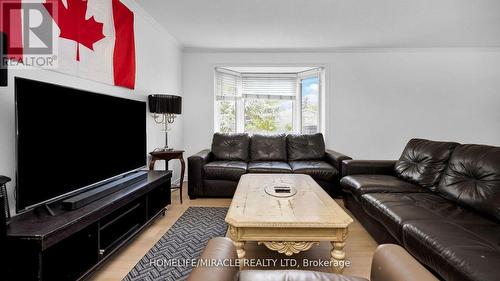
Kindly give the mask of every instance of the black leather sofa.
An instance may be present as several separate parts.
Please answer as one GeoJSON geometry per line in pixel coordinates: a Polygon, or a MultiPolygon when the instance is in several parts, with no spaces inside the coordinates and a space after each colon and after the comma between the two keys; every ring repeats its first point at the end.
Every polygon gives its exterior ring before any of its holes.
{"type": "Polygon", "coordinates": [[[344,161],[341,184],[345,193],[345,205],[358,219],[379,243],[396,243],[402,245],[410,253],[444,280],[451,281],[487,281],[500,280],[500,148],[483,145],[462,145],[452,142],[440,142],[418,139],[411,139],[405,148],[399,160],[395,161],[378,161],[352,160],[344,161]]]}
{"type": "Polygon", "coordinates": [[[331,195],[340,194],[339,179],[342,160],[351,159],[345,155],[334,151],[325,149],[325,143],[322,134],[300,135],[274,135],[222,134],[216,133],[213,137],[211,149],[202,151],[188,158],[188,193],[191,200],[200,197],[233,197],[239,180],[242,175],[248,173],[293,173],[308,174],[331,195]]]}

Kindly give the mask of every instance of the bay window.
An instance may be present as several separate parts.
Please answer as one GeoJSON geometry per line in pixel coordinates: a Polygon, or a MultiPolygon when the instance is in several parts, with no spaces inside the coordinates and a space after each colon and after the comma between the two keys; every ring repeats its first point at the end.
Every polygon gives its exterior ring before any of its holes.
{"type": "Polygon", "coordinates": [[[226,133],[246,132],[251,133],[313,133],[320,132],[321,106],[321,91],[322,69],[318,68],[294,73],[274,73],[240,72],[225,68],[215,68],[215,131],[226,133]]]}

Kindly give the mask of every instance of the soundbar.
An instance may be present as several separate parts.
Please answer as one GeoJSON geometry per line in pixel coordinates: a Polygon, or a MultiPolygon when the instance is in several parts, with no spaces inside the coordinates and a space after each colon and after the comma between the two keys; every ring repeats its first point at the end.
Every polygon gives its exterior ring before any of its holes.
{"type": "Polygon", "coordinates": [[[63,209],[68,210],[74,210],[82,207],[100,199],[120,190],[142,180],[146,179],[148,175],[146,171],[138,171],[115,181],[108,183],[77,195],[73,197],[67,199],[62,202],[63,209]]]}

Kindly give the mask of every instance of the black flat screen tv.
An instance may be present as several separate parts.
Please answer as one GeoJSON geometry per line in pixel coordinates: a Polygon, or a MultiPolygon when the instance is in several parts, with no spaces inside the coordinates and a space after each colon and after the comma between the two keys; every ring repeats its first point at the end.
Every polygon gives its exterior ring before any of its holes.
{"type": "Polygon", "coordinates": [[[59,200],[92,188],[99,184],[146,166],[146,102],[115,97],[22,78],[15,78],[15,85],[17,145],[17,166],[16,207],[19,212],[59,200]]]}

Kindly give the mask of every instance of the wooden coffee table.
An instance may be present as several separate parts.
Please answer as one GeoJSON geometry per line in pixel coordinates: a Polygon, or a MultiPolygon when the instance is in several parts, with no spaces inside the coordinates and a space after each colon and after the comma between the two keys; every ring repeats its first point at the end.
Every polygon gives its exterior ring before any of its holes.
{"type": "Polygon", "coordinates": [[[309,175],[291,174],[247,174],[242,176],[240,180],[225,220],[229,225],[228,235],[233,241],[237,249],[238,258],[243,259],[245,255],[245,242],[254,241],[264,245],[271,250],[277,251],[288,256],[307,250],[321,241],[329,241],[333,248],[331,252],[331,262],[334,272],[341,273],[344,267],[345,255],[344,248],[348,233],[348,226],[354,221],[309,175]],[[274,186],[288,186],[297,191],[294,195],[281,193],[273,194],[274,186]]]}

